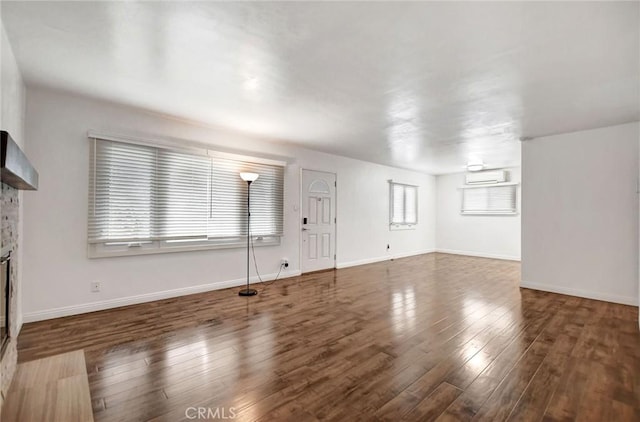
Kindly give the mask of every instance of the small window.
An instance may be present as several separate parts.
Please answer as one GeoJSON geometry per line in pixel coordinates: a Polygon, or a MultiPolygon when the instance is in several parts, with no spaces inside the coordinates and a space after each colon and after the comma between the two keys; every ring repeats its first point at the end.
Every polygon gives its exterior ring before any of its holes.
{"type": "Polygon", "coordinates": [[[462,200],[461,213],[467,215],[494,215],[492,214],[502,215],[517,214],[517,209],[516,194],[517,184],[508,184],[510,185],[464,187],[462,190],[462,200]]]}
{"type": "Polygon", "coordinates": [[[417,186],[403,184],[390,182],[390,227],[392,230],[401,229],[409,229],[414,228],[417,223],[418,209],[418,199],[417,186]]]}

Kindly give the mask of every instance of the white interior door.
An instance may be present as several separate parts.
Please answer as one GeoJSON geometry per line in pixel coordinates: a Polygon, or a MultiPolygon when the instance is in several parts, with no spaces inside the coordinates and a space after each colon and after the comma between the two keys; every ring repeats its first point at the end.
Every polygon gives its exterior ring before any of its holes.
{"type": "Polygon", "coordinates": [[[303,272],[308,272],[326,269],[335,268],[336,220],[336,174],[307,170],[302,170],[302,240],[301,244],[302,250],[301,259],[303,272]]]}

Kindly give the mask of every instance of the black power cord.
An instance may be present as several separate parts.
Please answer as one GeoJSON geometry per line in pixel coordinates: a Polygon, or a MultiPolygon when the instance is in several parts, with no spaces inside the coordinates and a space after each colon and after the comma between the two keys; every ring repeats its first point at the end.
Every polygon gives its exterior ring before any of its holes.
{"type": "Polygon", "coordinates": [[[280,264],[280,267],[275,279],[267,283],[264,282],[261,277],[259,272],[255,253],[254,244],[254,240],[252,236],[250,230],[249,232],[251,248],[256,274],[260,282],[264,287],[260,291],[260,293],[264,293],[266,289],[278,280],[282,270],[285,266],[284,262],[280,264]]]}

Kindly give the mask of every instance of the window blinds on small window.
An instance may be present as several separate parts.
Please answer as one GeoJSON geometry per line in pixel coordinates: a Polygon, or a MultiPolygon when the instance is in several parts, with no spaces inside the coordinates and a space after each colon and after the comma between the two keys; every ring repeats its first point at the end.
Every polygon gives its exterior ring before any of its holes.
{"type": "Polygon", "coordinates": [[[462,188],[462,211],[463,214],[514,214],[517,212],[516,199],[516,191],[517,185],[512,184],[508,185],[475,187],[462,188]]]}
{"type": "Polygon", "coordinates": [[[239,176],[240,170],[258,173],[261,177],[251,185],[251,236],[281,236],[283,232],[283,197],[284,167],[277,165],[255,163],[164,148],[94,138],[92,145],[88,239],[90,243],[102,244],[136,242],[204,240],[238,239],[246,236],[247,185],[239,176]]]}
{"type": "Polygon", "coordinates": [[[417,187],[414,186],[390,182],[390,223],[393,225],[413,225],[417,224],[417,187]]]}
{"type": "Polygon", "coordinates": [[[404,222],[407,224],[413,224],[417,223],[417,188],[413,186],[405,186],[404,193],[405,199],[404,222]]]}
{"type": "Polygon", "coordinates": [[[392,186],[392,215],[391,222],[394,224],[400,224],[404,223],[405,219],[404,185],[394,184],[392,186]]]}

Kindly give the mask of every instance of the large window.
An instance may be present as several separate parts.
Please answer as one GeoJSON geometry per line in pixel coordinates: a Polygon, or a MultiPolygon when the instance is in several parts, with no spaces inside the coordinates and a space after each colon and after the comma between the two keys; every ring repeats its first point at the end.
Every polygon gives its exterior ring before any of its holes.
{"type": "Polygon", "coordinates": [[[239,246],[245,244],[247,233],[247,184],[238,176],[241,171],[259,173],[259,179],[251,185],[251,234],[256,245],[279,244],[283,231],[283,189],[284,169],[283,164],[197,149],[185,150],[93,138],[91,160],[88,239],[90,256],[97,257],[239,246]]]}
{"type": "Polygon", "coordinates": [[[401,229],[411,229],[417,224],[418,208],[417,186],[390,182],[390,227],[392,230],[401,229]]]}
{"type": "Polygon", "coordinates": [[[462,190],[462,205],[461,214],[489,215],[494,214],[517,214],[516,198],[517,184],[513,183],[491,186],[465,186],[462,190]]]}

